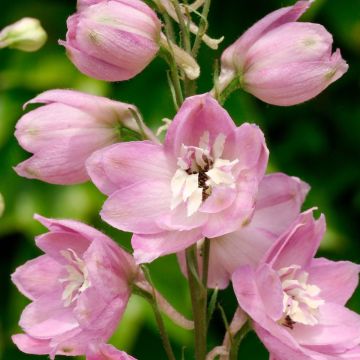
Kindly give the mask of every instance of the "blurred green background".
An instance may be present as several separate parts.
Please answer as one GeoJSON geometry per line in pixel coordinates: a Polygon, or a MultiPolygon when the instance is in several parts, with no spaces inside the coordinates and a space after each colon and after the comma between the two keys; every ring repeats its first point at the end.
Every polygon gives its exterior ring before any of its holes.
{"type": "MultiPolygon", "coordinates": [[[[45,230],[31,218],[35,212],[50,217],[79,219],[104,230],[117,241],[129,248],[129,235],[118,233],[100,221],[98,213],[105,198],[89,183],[77,186],[61,187],[18,177],[11,168],[28,156],[19,146],[13,136],[16,122],[22,114],[22,104],[42,91],[55,88],[72,88],[136,104],[141,110],[148,124],[154,127],[159,126],[162,118],[174,116],[165,74],[166,65],[158,58],[141,74],[129,82],[110,84],[90,79],[79,73],[68,60],[62,47],[57,45],[57,39],[64,38],[66,31],[66,19],[75,9],[75,0],[19,0],[2,2],[1,28],[25,16],[32,16],[40,19],[49,36],[46,46],[37,53],[29,54],[13,50],[0,50],[0,191],[4,196],[6,209],[0,224],[1,249],[0,276],[0,359],[15,360],[38,358],[20,353],[11,342],[10,335],[20,331],[17,324],[21,312],[27,301],[10,282],[10,275],[18,265],[40,254],[34,245],[34,236],[45,230]]],[[[317,0],[303,19],[321,23],[334,35],[335,46],[340,48],[350,67],[348,73],[314,100],[294,107],[283,108],[266,105],[247,94],[239,93],[233,94],[225,106],[237,123],[248,121],[258,123],[266,134],[270,151],[271,171],[280,171],[300,177],[313,187],[304,206],[317,206],[327,217],[328,231],[319,254],[334,259],[345,259],[360,262],[360,4],[360,0],[317,0]]],[[[209,33],[215,37],[225,36],[224,42],[216,53],[202,47],[200,57],[202,69],[199,92],[210,90],[214,55],[219,57],[223,49],[232,42],[249,26],[270,11],[292,3],[291,1],[269,0],[247,1],[213,0],[209,33]]],[[[150,307],[141,299],[134,296],[112,342],[140,359],[165,359],[150,307]]],[[[190,316],[190,304],[186,283],[179,271],[175,256],[171,256],[157,261],[150,266],[155,284],[179,310],[190,316]]],[[[170,334],[178,359],[184,350],[185,359],[192,359],[192,333],[181,330],[167,321],[170,334]]],[[[267,353],[253,334],[246,338],[240,353],[242,359],[267,359],[267,353]]],[[[210,347],[221,343],[224,328],[220,313],[216,312],[210,328],[210,347]]],[[[220,294],[220,301],[228,317],[232,316],[236,305],[230,288],[220,294]]],[[[358,291],[348,305],[360,313],[360,292],[358,291]]]]}

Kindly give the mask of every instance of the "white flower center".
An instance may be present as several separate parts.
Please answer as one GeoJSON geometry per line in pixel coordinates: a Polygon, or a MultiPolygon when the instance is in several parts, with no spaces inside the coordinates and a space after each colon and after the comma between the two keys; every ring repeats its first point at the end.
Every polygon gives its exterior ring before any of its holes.
{"type": "Polygon", "coordinates": [[[199,209],[201,205],[211,194],[214,187],[226,187],[235,188],[235,179],[232,171],[234,166],[238,163],[237,159],[232,161],[221,159],[226,138],[225,134],[219,134],[211,148],[209,144],[210,140],[209,132],[205,132],[200,139],[199,143],[199,147],[182,145],[181,151],[181,155],[178,159],[178,169],[175,173],[171,181],[172,199],[171,209],[175,209],[179,205],[184,202],[186,203],[188,216],[192,215],[199,209]]]}
{"type": "Polygon", "coordinates": [[[79,258],[75,251],[69,249],[61,251],[62,256],[67,260],[68,260],[69,264],[65,267],[68,274],[68,277],[58,280],[62,283],[66,283],[62,296],[62,300],[64,301],[64,306],[67,307],[78,298],[80,294],[90,287],[90,282],[88,278],[88,273],[87,269],[83,260],[79,258]]]}
{"type": "Polygon", "coordinates": [[[307,283],[309,274],[306,272],[301,270],[301,267],[297,265],[292,265],[292,266],[280,269],[278,273],[281,279],[284,297],[283,298],[283,316],[279,323],[291,329],[293,329],[294,324],[299,323],[312,326],[318,324],[318,308],[325,303],[319,296],[321,291],[319,287],[307,283]]]}

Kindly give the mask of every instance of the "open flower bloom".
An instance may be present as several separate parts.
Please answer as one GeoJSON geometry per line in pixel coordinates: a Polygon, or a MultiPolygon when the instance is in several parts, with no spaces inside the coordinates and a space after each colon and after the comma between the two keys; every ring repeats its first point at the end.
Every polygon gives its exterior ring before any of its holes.
{"type": "Polygon", "coordinates": [[[238,82],[242,88],[265,102],[276,105],[287,106],[298,104],[315,97],[333,82],[340,78],[348,70],[348,65],[342,58],[339,50],[332,54],[332,46],[333,40],[331,35],[322,25],[311,23],[300,23],[296,22],[309,6],[311,1],[302,0],[290,7],[283,8],[271,13],[259,21],[249,29],[233,44],[224,51],[221,60],[221,74],[219,80],[219,91],[223,90],[234,80],[238,82]]]}
{"type": "Polygon", "coordinates": [[[136,262],[149,262],[160,256],[181,251],[205,237],[213,238],[234,231],[251,218],[259,183],[263,177],[267,165],[268,153],[263,135],[257,126],[248,124],[237,127],[228,114],[208,93],[188,98],[183,104],[168,130],[164,146],[146,141],[117,144],[97,152],[88,160],[87,167],[91,178],[101,191],[110,196],[104,205],[101,215],[106,222],[119,229],[135,233],[132,240],[136,262]]]}
{"type": "Polygon", "coordinates": [[[54,220],[36,216],[36,219],[49,229],[49,233],[39,236],[36,240],[37,245],[45,254],[20,266],[11,277],[13,281],[21,292],[32,301],[23,311],[20,321],[20,325],[26,334],[13,335],[13,341],[22,352],[33,354],[49,354],[52,360],[56,355],[82,355],[87,354],[89,350],[88,346],[100,345],[108,340],[114,331],[126,307],[131,291],[131,284],[136,274],[137,268],[131,256],[124,251],[108,237],[96,230],[84,224],[68,220],[54,220]]]}
{"type": "Polygon", "coordinates": [[[91,350],[89,352],[86,357],[86,360],[136,360],[135,358],[122,351],[121,351],[110,345],[106,344],[102,344],[99,346],[93,346],[91,350]]]}
{"type": "MultiPolygon", "coordinates": [[[[256,266],[260,261],[267,251],[283,232],[284,233],[295,220],[299,216],[302,204],[309,189],[309,186],[296,177],[291,177],[281,173],[275,173],[265,176],[259,185],[259,191],[256,197],[255,210],[252,218],[250,222],[244,226],[240,227],[235,231],[213,239],[211,242],[208,279],[208,287],[222,289],[227,287],[234,271],[241,265],[251,265],[256,266]]],[[[181,252],[178,256],[182,272],[186,275],[186,266],[185,253],[181,252]]],[[[198,252],[199,258],[198,265],[202,266],[201,252],[202,250],[200,245],[198,252]]]]}
{"type": "MultiPolygon", "coordinates": [[[[50,90],[39,95],[27,103],[42,103],[46,105],[29,112],[22,117],[17,124],[15,135],[22,147],[35,155],[16,166],[15,170],[21,177],[34,178],[54,184],[71,184],[84,182],[89,179],[85,167],[85,161],[94,151],[121,140],[122,130],[125,127],[139,132],[138,126],[130,109],[137,110],[134,106],[128,104],[110,100],[106,98],[69,90],[50,90]]],[[[144,130],[147,136],[155,139],[150,130],[145,126],[144,130]]]]}
{"type": "Polygon", "coordinates": [[[93,78],[108,81],[121,81],[130,79],[139,73],[152,61],[159,49],[161,24],[154,11],[141,0],[121,0],[99,1],[84,0],[79,2],[78,6],[80,10],[69,18],[67,22],[68,30],[65,42],[59,41],[66,49],[70,59],[81,72],[93,78]]]}
{"type": "Polygon", "coordinates": [[[323,216],[315,221],[311,210],[300,215],[289,231],[279,238],[269,250],[257,267],[243,266],[236,270],[232,278],[233,286],[240,306],[253,321],[254,329],[271,354],[273,360],[327,360],[360,359],[360,316],[344,307],[358,284],[360,266],[346,261],[335,262],[322,258],[313,259],[325,231],[325,221],[323,216]]]}

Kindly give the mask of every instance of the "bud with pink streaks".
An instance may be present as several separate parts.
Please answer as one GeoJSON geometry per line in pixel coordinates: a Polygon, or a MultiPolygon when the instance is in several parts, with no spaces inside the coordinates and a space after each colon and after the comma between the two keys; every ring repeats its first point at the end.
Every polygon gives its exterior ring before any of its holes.
{"type": "Polygon", "coordinates": [[[304,23],[296,22],[312,2],[303,0],[290,7],[283,8],[271,13],[256,23],[249,29],[233,44],[224,51],[221,60],[221,71],[217,91],[222,92],[229,87],[240,87],[267,103],[282,106],[289,106],[301,103],[315,97],[331,84],[342,76],[348,70],[348,64],[342,59],[339,49],[332,53],[332,36],[322,25],[311,23],[304,23]]]}
{"type": "Polygon", "coordinates": [[[121,81],[130,79],[139,73],[152,61],[159,49],[161,24],[154,11],[140,0],[114,0],[110,1],[80,1],[78,5],[79,11],[70,17],[67,23],[68,29],[66,40],[59,43],[64,45],[71,60],[82,73],[94,78],[107,81],[121,81]]]}
{"type": "MultiPolygon", "coordinates": [[[[100,97],[70,90],[50,90],[39,95],[28,103],[43,103],[44,105],[24,115],[17,124],[15,135],[22,147],[34,155],[16,166],[15,171],[21,176],[32,178],[55,184],[71,184],[84,182],[89,179],[85,166],[85,162],[92,153],[97,150],[121,140],[122,131],[123,127],[140,132],[132,111],[137,111],[134,106],[100,97]]],[[[142,130],[148,138],[154,137],[149,129],[144,125],[142,130]]]]}

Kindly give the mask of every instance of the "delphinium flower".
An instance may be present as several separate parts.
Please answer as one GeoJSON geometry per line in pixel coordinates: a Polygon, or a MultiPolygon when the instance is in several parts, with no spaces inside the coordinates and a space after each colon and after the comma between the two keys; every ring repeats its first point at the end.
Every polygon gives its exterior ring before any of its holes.
{"type": "Polygon", "coordinates": [[[87,75],[101,80],[112,81],[118,81],[127,80],[133,77],[143,70],[154,58],[160,47],[160,41],[161,23],[154,11],[141,0],[112,0],[110,1],[79,1],[79,11],[71,16],[67,22],[68,29],[66,40],[60,42],[66,49],[69,57],[79,70],[87,75]]]}
{"type": "MultiPolygon", "coordinates": [[[[85,166],[86,159],[96,150],[121,140],[122,130],[126,128],[139,133],[139,128],[132,111],[137,111],[134,106],[105,98],[70,90],[51,90],[42,93],[26,104],[41,103],[45,105],[35,109],[24,115],[16,125],[15,135],[22,147],[33,154],[33,156],[16,166],[15,170],[19,175],[29,178],[33,178],[56,184],[71,184],[83,182],[89,179],[85,166]]],[[[155,135],[144,125],[142,130],[149,137],[156,140],[155,135]]]]}
{"type": "Polygon", "coordinates": [[[234,231],[248,222],[252,215],[259,183],[262,179],[267,165],[268,153],[263,134],[257,126],[246,123],[237,128],[228,113],[208,94],[187,98],[170,126],[163,146],[148,141],[117,144],[95,153],[87,162],[87,167],[92,180],[109,198],[104,205],[101,214],[103,219],[116,228],[135,233],[132,240],[136,262],[149,262],[160,256],[181,251],[205,237],[213,238],[234,231]]]}
{"type": "Polygon", "coordinates": [[[221,73],[219,78],[217,91],[221,93],[229,86],[240,87],[267,103],[284,106],[299,104],[316,96],[332,83],[341,77],[348,70],[348,65],[342,58],[339,50],[332,54],[332,35],[321,25],[312,23],[296,22],[312,2],[303,0],[292,6],[283,8],[269,14],[251,27],[234,43],[223,52],[221,59],[221,73]]]}
{"type": "Polygon", "coordinates": [[[32,301],[21,314],[20,325],[26,334],[13,335],[13,341],[22,352],[33,354],[49,354],[52,360],[57,355],[83,355],[94,352],[94,348],[101,346],[108,340],[116,328],[126,307],[131,291],[131,285],[137,273],[137,268],[132,257],[105,235],[85,224],[69,220],[54,220],[35,216],[50,231],[36,238],[36,244],[45,254],[20,266],[11,277],[13,281],[21,292],[32,301]]]}
{"type": "MultiPolygon", "coordinates": [[[[247,224],[241,226],[235,231],[216,238],[212,239],[208,269],[208,287],[222,289],[227,287],[234,271],[241,265],[257,265],[266,252],[273,244],[292,224],[300,214],[302,204],[309,189],[308,185],[296,177],[291,177],[281,173],[274,173],[265,176],[259,185],[259,190],[256,197],[254,214],[247,224]]],[[[178,256],[182,271],[186,276],[186,264],[185,253],[181,252],[178,256]]],[[[202,263],[201,258],[202,250],[201,246],[198,246],[199,266],[202,267],[202,263]]]]}
{"type": "Polygon", "coordinates": [[[325,221],[323,215],[317,220],[313,219],[312,209],[300,215],[289,230],[271,247],[258,265],[254,267],[249,265],[238,268],[232,276],[233,286],[240,306],[252,320],[254,329],[271,354],[271,360],[336,360],[360,358],[360,316],[344,307],[358,285],[360,265],[345,261],[334,262],[323,258],[314,258],[325,231],[325,221]]]}

